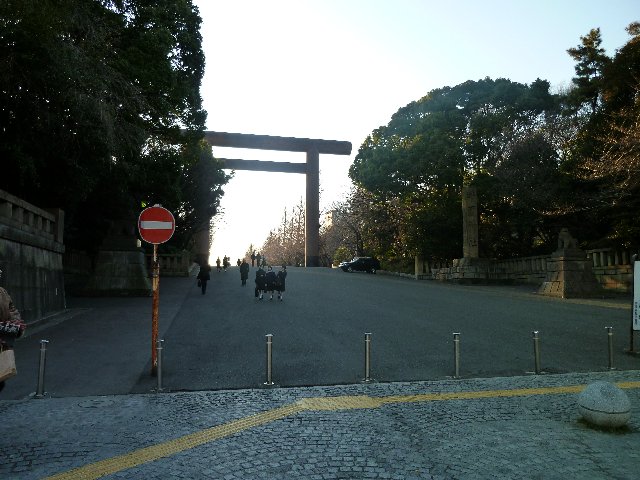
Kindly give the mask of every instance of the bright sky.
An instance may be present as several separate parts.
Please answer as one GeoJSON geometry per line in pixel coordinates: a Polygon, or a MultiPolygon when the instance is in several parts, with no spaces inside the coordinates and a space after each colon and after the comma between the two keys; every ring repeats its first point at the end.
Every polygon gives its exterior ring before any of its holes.
{"type": "MultiPolygon", "coordinates": [[[[350,187],[348,169],[366,136],[379,126],[386,125],[397,110],[434,89],[488,77],[501,78],[528,84],[539,78],[550,81],[554,89],[569,85],[574,74],[574,63],[565,50],[577,46],[590,29],[599,27],[607,54],[612,55],[630,39],[625,29],[632,21],[640,21],[638,0],[446,0],[194,0],[203,18],[202,35],[207,65],[201,91],[208,116],[207,129],[215,131],[347,141],[352,142],[352,156],[320,155],[320,212],[328,210],[332,203],[343,200],[350,187]]],[[[251,243],[259,249],[271,230],[278,229],[284,214],[305,198],[305,176],[301,174],[237,171],[227,186],[216,221],[211,258],[230,256],[233,262],[242,257],[251,243]]],[[[214,157],[255,160],[306,161],[303,153],[214,148],[214,157]]]]}

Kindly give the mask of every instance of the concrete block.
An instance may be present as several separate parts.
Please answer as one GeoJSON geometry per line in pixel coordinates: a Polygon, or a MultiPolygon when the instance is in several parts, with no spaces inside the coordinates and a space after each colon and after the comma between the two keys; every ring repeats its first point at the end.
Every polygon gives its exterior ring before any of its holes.
{"type": "Polygon", "coordinates": [[[602,381],[597,381],[587,386],[578,396],[578,405],[580,413],[585,420],[589,423],[601,427],[616,428],[624,426],[631,417],[631,404],[629,399],[625,392],[615,385],[611,383],[602,381]]]}

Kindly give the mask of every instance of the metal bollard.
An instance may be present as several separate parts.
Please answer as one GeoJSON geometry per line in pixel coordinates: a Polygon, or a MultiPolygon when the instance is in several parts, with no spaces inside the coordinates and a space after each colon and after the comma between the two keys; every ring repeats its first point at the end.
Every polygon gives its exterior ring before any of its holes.
{"type": "Polygon", "coordinates": [[[162,381],[162,357],[163,345],[164,339],[158,339],[156,343],[157,359],[157,392],[163,392],[162,381]]]}
{"type": "Polygon", "coordinates": [[[608,369],[610,370],[614,370],[613,361],[613,327],[609,326],[610,327],[605,327],[607,331],[608,341],[608,369]]]}
{"type": "Polygon", "coordinates": [[[371,333],[365,333],[365,375],[364,382],[371,382],[370,372],[371,366],[371,333]]]}
{"type": "Polygon", "coordinates": [[[272,378],[272,344],[273,334],[267,334],[266,337],[266,381],[264,385],[270,386],[274,385],[272,378]]]}
{"type": "Polygon", "coordinates": [[[454,351],[454,367],[455,365],[454,374],[454,378],[460,378],[460,333],[453,333],[454,351]]]}
{"type": "Polygon", "coordinates": [[[539,332],[537,331],[533,331],[533,343],[534,347],[535,367],[535,374],[540,374],[541,370],[540,365],[540,353],[539,336],[539,332]]]}
{"type": "Polygon", "coordinates": [[[35,398],[44,398],[44,380],[45,374],[46,354],[47,344],[50,342],[47,340],[40,340],[40,347],[39,368],[38,381],[36,391],[35,398]]]}

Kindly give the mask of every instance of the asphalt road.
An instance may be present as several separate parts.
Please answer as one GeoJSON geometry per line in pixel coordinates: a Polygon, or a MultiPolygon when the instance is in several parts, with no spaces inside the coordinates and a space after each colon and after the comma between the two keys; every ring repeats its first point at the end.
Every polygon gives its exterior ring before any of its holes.
{"type": "Polygon", "coordinates": [[[538,330],[541,344],[541,364],[543,371],[556,373],[600,370],[608,366],[606,326],[614,326],[617,356],[615,364],[620,368],[638,368],[638,361],[623,354],[631,310],[576,303],[530,295],[530,289],[510,288],[467,287],[363,273],[349,274],[331,269],[289,269],[284,302],[254,299],[253,286],[241,287],[237,272],[233,270],[213,276],[209,292],[204,296],[193,288],[176,318],[165,334],[164,381],[169,388],[191,390],[256,387],[266,380],[266,334],[273,334],[273,381],[281,386],[303,386],[354,383],[364,379],[364,333],[372,333],[371,376],[378,381],[407,381],[442,378],[453,375],[453,331],[461,334],[461,376],[488,376],[519,375],[534,369],[532,330],[538,330]]]}
{"type": "MultiPolygon", "coordinates": [[[[247,286],[242,288],[237,267],[223,273],[213,271],[206,295],[201,294],[193,278],[160,279],[160,337],[164,339],[162,379],[164,388],[171,391],[249,388],[262,387],[266,379],[266,334],[273,334],[273,381],[280,387],[359,383],[364,377],[364,333],[372,333],[371,377],[378,382],[445,379],[453,374],[453,332],[460,332],[462,378],[521,375],[534,370],[532,330],[539,330],[542,373],[607,371],[608,359],[606,326],[614,327],[614,366],[618,369],[639,369],[640,358],[623,353],[629,343],[630,299],[594,300],[564,300],[538,296],[528,287],[460,286],[377,274],[347,273],[334,269],[289,268],[284,302],[254,299],[252,268],[247,286]]],[[[45,389],[50,396],[97,395],[151,392],[158,382],[150,373],[150,298],[117,299],[69,299],[69,318],[53,322],[18,342],[16,351],[19,375],[9,381],[0,399],[23,398],[36,390],[39,340],[48,339],[45,389]]]]}

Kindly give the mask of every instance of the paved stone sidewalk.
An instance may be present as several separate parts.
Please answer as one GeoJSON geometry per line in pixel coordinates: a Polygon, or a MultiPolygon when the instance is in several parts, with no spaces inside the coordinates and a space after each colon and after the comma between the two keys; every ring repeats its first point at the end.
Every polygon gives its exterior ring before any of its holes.
{"type": "Polygon", "coordinates": [[[637,479],[640,469],[640,371],[614,371],[586,374],[540,375],[500,378],[299,388],[32,399],[0,402],[3,434],[0,439],[0,479],[88,479],[92,478],[127,479],[268,479],[291,478],[318,479],[478,479],[493,478],[570,479],[637,479]],[[631,400],[633,412],[628,427],[615,432],[592,429],[579,419],[576,402],[577,392],[596,379],[620,383],[631,400]]]}

